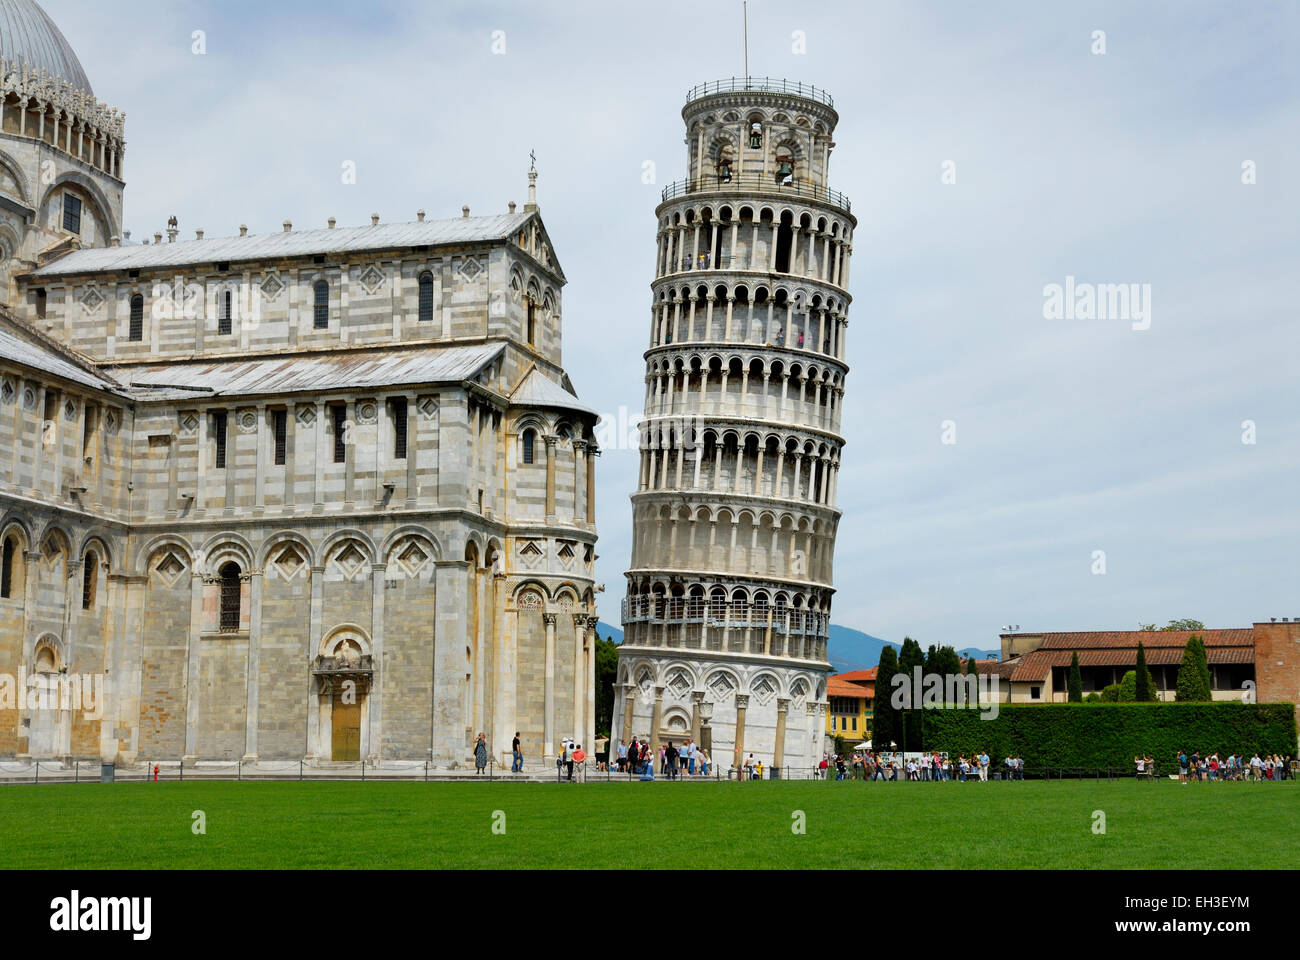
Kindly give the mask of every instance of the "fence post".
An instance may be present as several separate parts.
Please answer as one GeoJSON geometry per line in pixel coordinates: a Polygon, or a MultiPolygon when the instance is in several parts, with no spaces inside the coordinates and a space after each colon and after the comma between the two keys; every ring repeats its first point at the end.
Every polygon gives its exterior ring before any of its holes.
{"type": "Polygon", "coordinates": [[[39,761],[35,761],[35,768],[34,783],[39,783],[39,761]]]}
{"type": "Polygon", "coordinates": [[[424,782],[428,783],[428,760],[424,761],[424,782]]]}
{"type": "Polygon", "coordinates": [[[81,761],[74,760],[74,783],[79,783],[79,762],[81,761]]]}
{"type": "Polygon", "coordinates": [[[242,758],[237,761],[237,781],[242,782],[242,758]]]}
{"type": "Polygon", "coordinates": [[[302,781],[303,777],[303,761],[300,757],[299,766],[299,780],[302,781]]]}
{"type": "Polygon", "coordinates": [[[365,780],[365,762],[364,757],[361,761],[361,779],[363,783],[365,780]]]}

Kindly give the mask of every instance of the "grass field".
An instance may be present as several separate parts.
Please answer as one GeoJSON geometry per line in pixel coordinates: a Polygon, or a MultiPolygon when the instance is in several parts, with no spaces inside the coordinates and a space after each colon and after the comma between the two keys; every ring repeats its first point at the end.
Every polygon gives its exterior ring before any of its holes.
{"type": "Polygon", "coordinates": [[[699,784],[327,783],[198,783],[8,786],[0,789],[0,868],[796,868],[1291,868],[1300,860],[1300,789],[1293,784],[1199,784],[1069,781],[973,784],[789,782],[699,784]],[[206,835],[192,833],[192,814],[200,809],[206,816],[206,835]],[[1105,812],[1105,834],[1093,833],[1094,811],[1105,812]],[[796,810],[805,814],[806,833],[793,832],[796,810]],[[491,832],[497,810],[504,814],[504,834],[491,832]]]}

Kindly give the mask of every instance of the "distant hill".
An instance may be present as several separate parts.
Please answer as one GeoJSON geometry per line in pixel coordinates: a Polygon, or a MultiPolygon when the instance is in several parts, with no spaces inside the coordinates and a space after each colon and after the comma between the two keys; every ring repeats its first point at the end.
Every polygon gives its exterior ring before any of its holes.
{"type": "MultiPolygon", "coordinates": [[[[832,624],[829,631],[829,660],[835,672],[845,672],[875,667],[879,662],[880,654],[886,644],[892,646],[897,650],[901,644],[879,638],[852,628],[832,624]]],[[[613,639],[615,643],[622,644],[624,635],[622,630],[603,621],[597,623],[597,632],[602,637],[613,639]]],[[[999,655],[998,651],[967,648],[957,652],[964,657],[974,654],[977,659],[996,659],[999,655]]]]}

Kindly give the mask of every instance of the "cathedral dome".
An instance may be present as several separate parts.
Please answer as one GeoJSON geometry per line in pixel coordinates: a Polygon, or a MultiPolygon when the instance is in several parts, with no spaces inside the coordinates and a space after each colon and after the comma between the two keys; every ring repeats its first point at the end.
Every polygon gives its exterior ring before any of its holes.
{"type": "Polygon", "coordinates": [[[0,0],[0,56],[19,69],[25,61],[39,72],[42,68],[51,76],[63,80],[92,97],[93,91],[79,59],[59,29],[40,6],[33,0],[0,0]]]}

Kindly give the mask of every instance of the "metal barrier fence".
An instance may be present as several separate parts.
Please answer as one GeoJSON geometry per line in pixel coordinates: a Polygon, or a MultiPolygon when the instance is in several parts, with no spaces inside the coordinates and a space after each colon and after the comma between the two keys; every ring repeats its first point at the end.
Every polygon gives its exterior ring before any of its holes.
{"type": "MultiPolygon", "coordinates": [[[[492,758],[480,774],[472,764],[457,767],[454,771],[436,768],[428,761],[359,761],[349,764],[333,762],[325,768],[300,761],[217,762],[188,768],[176,761],[158,761],[119,767],[97,761],[0,763],[0,784],[53,783],[227,781],[437,781],[532,782],[550,779],[540,761],[529,762],[522,776],[504,772],[492,758]]],[[[816,766],[774,768],[764,764],[758,777],[755,770],[711,763],[707,774],[689,772],[688,766],[678,766],[676,775],[667,774],[656,759],[652,780],[674,782],[715,782],[749,780],[840,780],[836,766],[823,770],[816,766]]],[[[1023,776],[1011,777],[1005,769],[990,770],[989,781],[1024,780],[1148,780],[1153,782],[1171,778],[1170,769],[1149,770],[1138,776],[1131,765],[1111,767],[1048,766],[1023,769],[1023,776]]],[[[565,765],[554,761],[556,782],[605,782],[646,780],[641,771],[617,770],[617,763],[602,763],[589,758],[581,764],[565,765]]],[[[1269,779],[1261,777],[1262,782],[1296,782],[1300,777],[1300,760],[1269,779]]],[[[874,771],[848,767],[842,780],[874,781],[874,771]]],[[[1222,770],[1214,779],[1221,782],[1254,782],[1249,769],[1230,777],[1222,770]]],[[[977,773],[968,773],[964,781],[953,771],[945,782],[981,782],[977,773]]],[[[908,782],[906,774],[898,769],[897,782],[908,782]]],[[[913,782],[942,782],[932,779],[913,782]]],[[[885,780],[893,782],[887,770],[885,780]]],[[[1187,778],[1198,779],[1194,772],[1187,778]]]]}

